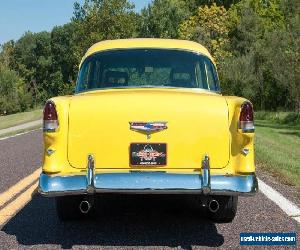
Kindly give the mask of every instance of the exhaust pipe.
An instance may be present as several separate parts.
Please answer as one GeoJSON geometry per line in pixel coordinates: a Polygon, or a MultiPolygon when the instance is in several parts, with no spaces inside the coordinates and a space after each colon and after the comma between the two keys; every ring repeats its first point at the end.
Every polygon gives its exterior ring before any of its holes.
{"type": "Polygon", "coordinates": [[[214,199],[210,200],[210,201],[208,205],[209,211],[215,213],[219,210],[220,206],[219,207],[219,202],[217,200],[214,199]]]}
{"type": "Polygon", "coordinates": [[[86,214],[89,212],[92,206],[90,202],[86,200],[85,200],[81,201],[81,202],[79,206],[79,210],[80,208],[81,213],[86,214]]]}

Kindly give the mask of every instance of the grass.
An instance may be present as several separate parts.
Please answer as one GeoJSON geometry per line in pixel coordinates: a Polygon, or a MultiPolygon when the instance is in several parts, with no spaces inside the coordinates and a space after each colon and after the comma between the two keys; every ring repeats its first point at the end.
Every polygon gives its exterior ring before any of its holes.
{"type": "Polygon", "coordinates": [[[0,129],[3,129],[11,127],[22,124],[40,119],[42,118],[42,111],[41,109],[37,109],[32,111],[20,113],[4,116],[0,116],[0,129]]]}
{"type": "Polygon", "coordinates": [[[255,146],[257,163],[264,169],[278,176],[284,182],[294,185],[298,188],[300,188],[300,123],[292,125],[283,123],[282,120],[256,120],[256,133],[255,146]]]}
{"type": "Polygon", "coordinates": [[[300,125],[300,115],[299,113],[291,112],[277,112],[261,111],[257,111],[259,112],[255,112],[255,119],[258,120],[267,120],[271,122],[273,122],[277,124],[294,125],[300,125]]]}

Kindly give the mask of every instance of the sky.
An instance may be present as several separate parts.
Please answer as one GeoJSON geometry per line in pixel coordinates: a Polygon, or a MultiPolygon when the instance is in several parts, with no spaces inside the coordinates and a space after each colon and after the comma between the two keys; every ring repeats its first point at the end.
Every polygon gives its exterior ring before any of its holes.
{"type": "MultiPolygon", "coordinates": [[[[76,0],[6,0],[1,0],[0,9],[0,45],[12,39],[16,40],[22,36],[26,31],[39,32],[44,30],[49,31],[55,26],[64,24],[70,21],[73,13],[73,5],[76,0]]],[[[138,12],[152,0],[129,0],[134,3],[138,12]]],[[[77,0],[77,1],[81,3],[85,0],[77,0]]]]}

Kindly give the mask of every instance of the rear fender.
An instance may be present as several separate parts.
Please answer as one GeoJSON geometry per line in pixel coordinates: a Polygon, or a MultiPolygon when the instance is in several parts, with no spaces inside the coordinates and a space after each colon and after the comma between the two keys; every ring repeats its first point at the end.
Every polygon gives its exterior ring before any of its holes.
{"type": "Polygon", "coordinates": [[[230,150],[231,154],[230,159],[230,164],[236,173],[250,173],[255,172],[254,155],[254,133],[242,133],[242,131],[238,129],[238,125],[241,107],[244,102],[249,100],[244,98],[229,96],[230,97],[225,97],[227,102],[229,114],[230,144],[230,150]]]}
{"type": "Polygon", "coordinates": [[[68,125],[68,117],[70,97],[57,97],[50,99],[55,105],[58,116],[59,127],[56,132],[44,132],[44,151],[43,168],[43,172],[52,174],[67,170],[68,166],[71,170],[71,168],[68,161],[66,151],[67,153],[67,147],[68,125]]]}

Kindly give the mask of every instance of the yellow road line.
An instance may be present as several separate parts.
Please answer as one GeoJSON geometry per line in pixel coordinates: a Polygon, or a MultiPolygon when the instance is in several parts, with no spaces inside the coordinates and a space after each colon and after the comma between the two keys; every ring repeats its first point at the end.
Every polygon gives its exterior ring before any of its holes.
{"type": "Polygon", "coordinates": [[[16,184],[8,189],[8,190],[0,194],[0,207],[10,200],[27,187],[31,184],[38,179],[40,172],[41,174],[41,169],[38,169],[30,175],[21,180],[16,184]]]}
{"type": "Polygon", "coordinates": [[[0,225],[2,225],[6,223],[9,220],[21,209],[31,200],[33,192],[35,191],[38,185],[38,181],[37,181],[24,192],[14,200],[7,205],[2,209],[0,211],[0,225]]]}

